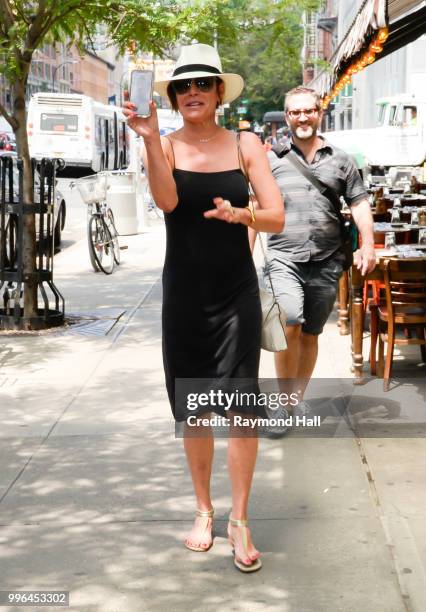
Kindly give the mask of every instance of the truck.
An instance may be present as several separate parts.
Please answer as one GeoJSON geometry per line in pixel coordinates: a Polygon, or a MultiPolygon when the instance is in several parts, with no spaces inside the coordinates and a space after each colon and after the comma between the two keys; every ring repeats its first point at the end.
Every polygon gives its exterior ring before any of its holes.
{"type": "Polygon", "coordinates": [[[410,94],[402,94],[394,96],[383,97],[376,100],[376,127],[367,129],[355,129],[325,132],[323,136],[333,144],[356,157],[358,168],[363,171],[364,178],[368,178],[372,182],[391,182],[393,186],[398,183],[409,182],[414,175],[419,182],[426,182],[426,100],[410,94]]]}

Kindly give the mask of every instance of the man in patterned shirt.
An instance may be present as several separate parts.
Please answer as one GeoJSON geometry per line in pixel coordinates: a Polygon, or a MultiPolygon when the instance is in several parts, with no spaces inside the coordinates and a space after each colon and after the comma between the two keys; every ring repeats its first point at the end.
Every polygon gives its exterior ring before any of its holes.
{"type": "MultiPolygon", "coordinates": [[[[317,93],[310,88],[298,87],[288,92],[285,102],[285,117],[293,136],[277,153],[284,156],[280,157],[273,151],[268,153],[271,168],[285,201],[286,222],[283,233],[268,235],[268,260],[275,293],[287,314],[286,331],[288,350],[274,354],[277,377],[281,379],[298,379],[298,388],[304,390],[312,375],[317,360],[318,340],[335,302],[338,282],[343,270],[344,257],[342,250],[341,227],[337,213],[332,203],[314,187],[286,157],[286,149],[290,148],[320,181],[331,188],[339,196],[343,196],[350,208],[353,219],[361,235],[362,247],[354,253],[354,262],[363,275],[373,270],[376,262],[374,250],[373,221],[369,203],[361,178],[353,160],[349,155],[329,143],[317,133],[320,127],[322,118],[321,102],[317,93]]],[[[269,281],[265,275],[266,286],[269,281]]]]}

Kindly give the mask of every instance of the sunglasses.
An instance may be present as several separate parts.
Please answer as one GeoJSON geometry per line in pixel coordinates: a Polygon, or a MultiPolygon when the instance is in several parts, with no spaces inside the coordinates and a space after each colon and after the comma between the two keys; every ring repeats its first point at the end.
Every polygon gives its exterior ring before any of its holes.
{"type": "Polygon", "coordinates": [[[291,110],[287,111],[290,117],[295,118],[299,118],[303,113],[307,118],[311,117],[318,112],[318,108],[310,108],[312,109],[295,110],[291,110]]]}
{"type": "Polygon", "coordinates": [[[199,78],[176,80],[171,83],[172,87],[176,94],[181,95],[186,93],[190,90],[193,83],[194,83],[197,89],[202,92],[206,92],[211,91],[216,82],[216,77],[197,77],[199,78]]]}

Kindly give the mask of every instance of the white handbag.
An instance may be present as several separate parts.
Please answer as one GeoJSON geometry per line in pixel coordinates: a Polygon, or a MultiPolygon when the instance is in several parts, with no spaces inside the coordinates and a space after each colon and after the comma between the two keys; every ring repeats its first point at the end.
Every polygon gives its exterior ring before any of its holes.
{"type": "MultiPolygon", "coordinates": [[[[258,231],[258,233],[265,264],[265,269],[267,273],[271,289],[271,293],[263,289],[259,289],[262,314],[261,348],[268,351],[275,352],[284,351],[287,347],[287,343],[285,334],[286,316],[284,310],[277,300],[274,291],[267,258],[261,235],[258,231]]],[[[237,136],[238,157],[241,163],[241,169],[246,180],[250,200],[253,204],[254,193],[250,183],[240,145],[240,134],[238,131],[237,136]]]]}
{"type": "Polygon", "coordinates": [[[271,277],[269,270],[269,264],[267,259],[265,249],[259,232],[259,238],[264,258],[265,268],[271,288],[271,293],[260,288],[260,295],[262,314],[261,348],[268,351],[275,352],[284,351],[287,347],[287,343],[285,334],[286,318],[286,313],[276,298],[271,277]]]}
{"type": "Polygon", "coordinates": [[[260,295],[262,314],[261,348],[268,351],[275,352],[282,351],[287,348],[287,343],[285,333],[286,318],[283,310],[272,294],[264,290],[260,290],[260,295]]]}

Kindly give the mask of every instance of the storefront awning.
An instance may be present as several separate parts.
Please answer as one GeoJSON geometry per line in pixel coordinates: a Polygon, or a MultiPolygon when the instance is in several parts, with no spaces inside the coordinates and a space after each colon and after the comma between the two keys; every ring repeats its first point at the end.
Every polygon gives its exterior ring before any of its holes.
{"type": "Polygon", "coordinates": [[[382,52],[378,59],[380,59],[415,40],[420,36],[426,32],[426,1],[421,2],[410,0],[388,0],[389,24],[390,34],[382,52]]]}
{"type": "Polygon", "coordinates": [[[411,12],[419,10],[423,4],[425,7],[426,2],[420,2],[417,0],[388,0],[387,4],[388,6],[388,15],[389,23],[391,24],[397,20],[407,15],[411,12]]]}
{"type": "Polygon", "coordinates": [[[426,32],[426,0],[365,0],[361,6],[353,22],[330,60],[330,68],[321,72],[309,85],[314,88],[323,96],[328,95],[346,72],[350,68],[368,52],[370,43],[376,39],[378,34],[387,26],[388,30],[387,39],[381,50],[373,57],[373,61],[381,58],[413,41],[426,32]]]}

